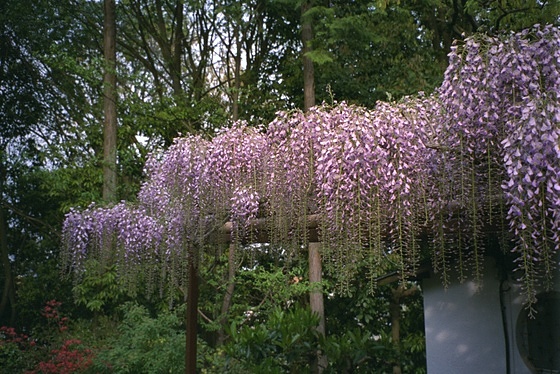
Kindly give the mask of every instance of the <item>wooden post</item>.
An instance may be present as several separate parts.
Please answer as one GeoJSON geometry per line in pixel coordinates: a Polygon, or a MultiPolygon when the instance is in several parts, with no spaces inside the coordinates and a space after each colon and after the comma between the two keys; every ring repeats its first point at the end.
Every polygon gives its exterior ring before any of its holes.
{"type": "Polygon", "coordinates": [[[196,374],[197,352],[197,336],[198,300],[199,293],[198,278],[198,270],[194,258],[191,257],[189,267],[188,277],[186,317],[186,342],[185,365],[185,374],[196,374]]]}
{"type": "MultiPolygon", "coordinates": [[[[317,313],[320,319],[317,329],[320,335],[325,336],[325,318],[323,296],[322,288],[321,284],[322,280],[322,266],[320,252],[321,243],[313,242],[308,244],[309,260],[309,277],[311,290],[310,293],[310,305],[312,312],[317,313]]],[[[316,365],[314,365],[313,372],[319,374],[323,372],[326,368],[328,363],[327,358],[319,349],[317,353],[316,365]]]]}
{"type": "Polygon", "coordinates": [[[236,271],[235,256],[236,244],[230,243],[229,247],[228,256],[228,270],[227,285],[225,294],[222,302],[220,324],[220,328],[218,331],[218,335],[217,346],[220,346],[224,344],[226,338],[225,327],[227,323],[227,314],[231,306],[232,302],[235,285],[235,275],[236,271]]]}
{"type": "Polygon", "coordinates": [[[401,374],[402,372],[400,362],[401,359],[400,354],[400,330],[401,308],[401,298],[402,286],[399,285],[397,289],[392,290],[393,295],[391,299],[389,309],[390,309],[391,323],[391,329],[392,343],[395,350],[397,354],[397,358],[393,365],[393,374],[401,374]]]}

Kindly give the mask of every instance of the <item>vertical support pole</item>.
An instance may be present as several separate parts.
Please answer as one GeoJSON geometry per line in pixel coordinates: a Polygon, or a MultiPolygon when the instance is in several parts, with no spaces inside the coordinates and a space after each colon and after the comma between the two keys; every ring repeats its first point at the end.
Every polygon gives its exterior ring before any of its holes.
{"type": "Polygon", "coordinates": [[[400,332],[401,310],[401,299],[403,292],[403,288],[400,284],[396,289],[392,289],[392,296],[389,307],[390,311],[391,323],[391,329],[392,343],[394,348],[397,355],[397,360],[393,364],[393,374],[401,374],[402,372],[400,361],[401,361],[400,342],[400,332]]]}
{"type": "MultiPolygon", "coordinates": [[[[320,253],[321,244],[317,242],[313,242],[308,244],[309,262],[309,277],[311,290],[310,293],[310,305],[312,312],[317,313],[320,319],[317,329],[320,335],[325,336],[325,317],[323,295],[321,283],[322,281],[322,265],[320,253]]],[[[317,354],[316,364],[313,370],[314,373],[321,374],[326,369],[328,361],[326,356],[318,349],[317,354]]]]}
{"type": "Polygon", "coordinates": [[[188,290],[187,297],[186,320],[186,342],[185,365],[185,374],[196,374],[197,344],[197,335],[198,299],[199,294],[198,279],[198,270],[193,258],[191,256],[188,275],[188,290]]]}
{"type": "Polygon", "coordinates": [[[226,337],[225,328],[227,321],[227,315],[230,309],[232,302],[233,295],[235,287],[235,277],[236,269],[235,258],[236,244],[232,242],[229,246],[228,255],[228,270],[227,285],[225,294],[222,302],[220,323],[220,327],[218,331],[218,335],[217,346],[221,346],[224,344],[226,337]]]}

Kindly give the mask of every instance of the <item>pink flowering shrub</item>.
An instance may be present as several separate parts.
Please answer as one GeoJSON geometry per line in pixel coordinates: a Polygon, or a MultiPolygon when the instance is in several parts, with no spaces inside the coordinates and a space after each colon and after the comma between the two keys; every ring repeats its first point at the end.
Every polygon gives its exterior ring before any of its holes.
{"type": "Polygon", "coordinates": [[[60,307],[62,303],[55,300],[49,300],[41,312],[47,321],[45,330],[40,333],[41,339],[32,338],[26,334],[18,333],[14,328],[5,326],[0,327],[0,365],[2,372],[11,373],[46,374],[66,374],[83,372],[92,365],[94,355],[91,350],[85,348],[80,340],[66,338],[67,334],[69,319],[60,313],[60,307]]]}
{"type": "Polygon", "coordinates": [[[50,352],[51,356],[48,361],[41,361],[34,370],[27,372],[29,374],[70,374],[83,372],[91,366],[93,362],[93,355],[91,350],[84,348],[80,340],[71,339],[63,342],[62,346],[58,349],[54,349],[50,352]]]}
{"type": "Polygon", "coordinates": [[[62,304],[61,302],[54,300],[48,300],[46,305],[43,309],[41,314],[47,319],[49,325],[56,328],[60,332],[65,332],[68,328],[67,324],[68,322],[68,317],[62,316],[59,309],[62,304]]]}

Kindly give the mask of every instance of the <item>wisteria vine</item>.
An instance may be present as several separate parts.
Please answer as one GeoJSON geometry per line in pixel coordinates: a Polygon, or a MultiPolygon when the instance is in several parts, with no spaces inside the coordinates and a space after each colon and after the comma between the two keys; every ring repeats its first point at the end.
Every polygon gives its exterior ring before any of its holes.
{"type": "Polygon", "coordinates": [[[111,207],[92,207],[68,213],[64,226],[64,263],[67,270],[80,275],[88,258],[116,263],[121,276],[132,285],[139,272],[153,284],[182,286],[188,262],[198,261],[199,250],[227,221],[231,222],[231,240],[240,241],[250,235],[253,221],[266,222],[269,241],[295,250],[308,241],[311,217],[325,248],[325,256],[334,271],[347,280],[355,276],[356,264],[365,258],[371,259],[371,276],[375,276],[382,257],[389,253],[399,261],[403,276],[413,272],[423,254],[430,253],[434,269],[442,274],[443,283],[449,283],[450,267],[457,267],[461,281],[471,272],[480,280],[488,236],[499,235],[503,251],[513,251],[528,300],[534,303],[539,281],[544,278],[549,285],[560,243],[560,29],[538,25],[527,31],[495,37],[479,34],[453,47],[442,87],[430,97],[422,94],[393,103],[380,103],[372,110],[349,105],[319,106],[307,112],[283,112],[264,130],[236,124],[209,140],[194,135],[178,139],[165,153],[151,157],[146,165],[146,180],[134,205],[121,203],[111,207]]]}
{"type": "Polygon", "coordinates": [[[450,64],[439,95],[448,114],[447,134],[455,134],[455,149],[459,143],[466,151],[465,157],[473,164],[471,189],[482,189],[479,194],[481,200],[477,205],[489,212],[507,209],[507,218],[514,243],[513,249],[524,289],[530,303],[534,302],[540,279],[549,288],[557,260],[553,259],[559,248],[560,180],[559,117],[560,71],[560,30],[554,26],[537,26],[519,33],[496,37],[481,35],[468,39],[463,46],[456,45],[450,56],[450,64]]]}

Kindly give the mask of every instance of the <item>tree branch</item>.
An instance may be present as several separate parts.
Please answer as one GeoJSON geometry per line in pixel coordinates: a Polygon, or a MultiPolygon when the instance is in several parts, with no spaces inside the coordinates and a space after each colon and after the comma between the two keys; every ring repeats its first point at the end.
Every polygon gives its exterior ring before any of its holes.
{"type": "Polygon", "coordinates": [[[44,221],[35,217],[30,216],[21,210],[3,200],[0,203],[2,207],[11,211],[17,215],[34,224],[41,227],[47,228],[51,234],[54,234],[58,239],[62,238],[60,232],[52,226],[44,221]]]}

